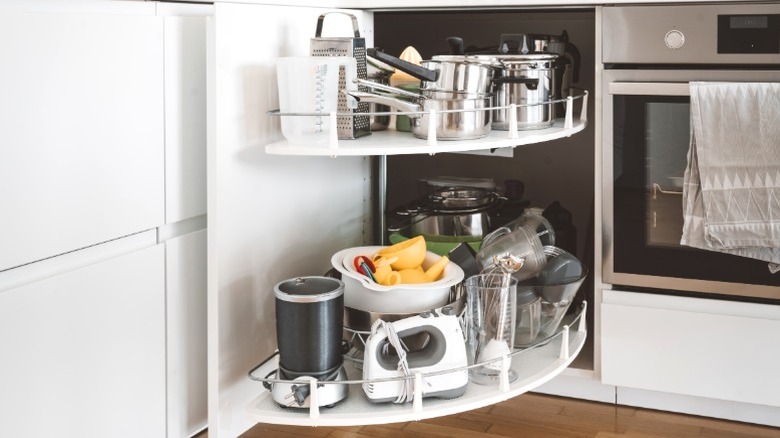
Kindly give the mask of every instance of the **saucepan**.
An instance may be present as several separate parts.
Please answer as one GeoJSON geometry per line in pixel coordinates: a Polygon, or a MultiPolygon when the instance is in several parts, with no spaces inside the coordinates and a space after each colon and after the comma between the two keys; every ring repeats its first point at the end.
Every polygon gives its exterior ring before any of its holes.
{"type": "Polygon", "coordinates": [[[551,126],[555,117],[554,105],[548,102],[556,98],[557,69],[555,65],[560,56],[552,53],[517,53],[507,53],[501,49],[508,47],[503,34],[498,53],[467,55],[463,55],[463,40],[459,37],[451,37],[447,39],[451,55],[445,56],[434,56],[434,59],[445,58],[449,56],[464,56],[474,62],[481,62],[495,70],[491,89],[493,96],[492,106],[496,108],[492,116],[492,128],[498,130],[506,130],[510,128],[511,104],[521,105],[516,110],[517,127],[521,130],[545,128],[551,126]]]}
{"type": "Polygon", "coordinates": [[[360,80],[359,84],[384,91],[390,94],[382,94],[367,92],[343,91],[360,102],[383,104],[403,112],[414,113],[408,115],[411,121],[411,133],[417,137],[427,139],[429,128],[430,111],[435,109],[435,118],[434,122],[436,138],[442,140],[468,140],[482,138],[489,134],[491,127],[491,114],[490,107],[492,94],[470,94],[450,92],[439,92],[427,91],[423,96],[397,88],[360,80]]]}
{"type": "Polygon", "coordinates": [[[491,191],[482,188],[466,187],[448,187],[435,191],[422,199],[396,209],[391,212],[391,216],[399,219],[398,224],[387,228],[389,232],[399,232],[408,237],[421,235],[426,237],[426,241],[445,242],[479,242],[491,229],[491,213],[502,204],[503,198],[491,191]]]}
{"type": "Polygon", "coordinates": [[[387,54],[376,49],[368,49],[367,54],[395,68],[421,80],[420,94],[429,98],[442,93],[472,96],[490,94],[492,87],[492,80],[500,64],[487,62],[468,55],[455,55],[437,56],[430,60],[424,60],[418,65],[387,54]]]}

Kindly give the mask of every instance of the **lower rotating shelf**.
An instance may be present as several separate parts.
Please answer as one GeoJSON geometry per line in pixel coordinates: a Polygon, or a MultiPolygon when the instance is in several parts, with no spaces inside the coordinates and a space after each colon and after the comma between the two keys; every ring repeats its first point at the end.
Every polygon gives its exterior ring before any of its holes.
{"type": "MultiPolygon", "coordinates": [[[[584,304],[576,316],[568,319],[556,335],[531,348],[514,351],[511,356],[511,369],[518,377],[509,384],[488,386],[469,382],[463,395],[453,399],[426,398],[403,404],[385,403],[371,403],[361,389],[361,372],[353,362],[346,360],[344,364],[348,379],[348,397],[333,407],[312,408],[285,408],[276,403],[269,392],[258,382],[258,390],[263,392],[246,406],[246,411],[256,422],[277,424],[307,426],[349,426],[413,421],[455,414],[501,402],[529,391],[549,381],[567,368],[582,349],[586,339],[585,308],[584,304]],[[575,324],[577,330],[569,330],[575,324]]],[[[442,372],[455,372],[455,369],[442,372]]]]}

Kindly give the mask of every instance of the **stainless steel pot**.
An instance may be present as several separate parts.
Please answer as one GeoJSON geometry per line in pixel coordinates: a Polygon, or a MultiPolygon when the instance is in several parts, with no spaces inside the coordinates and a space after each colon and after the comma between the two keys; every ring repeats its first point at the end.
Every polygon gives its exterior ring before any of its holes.
{"type": "Polygon", "coordinates": [[[408,115],[411,121],[411,133],[417,137],[427,139],[429,127],[430,111],[436,110],[434,123],[436,138],[440,140],[467,140],[483,138],[489,134],[491,127],[491,113],[490,109],[492,95],[488,94],[472,95],[440,92],[436,93],[430,93],[426,96],[417,95],[392,87],[382,87],[382,89],[389,90],[400,96],[415,100],[411,102],[399,98],[386,95],[363,92],[344,92],[360,102],[383,104],[404,112],[418,113],[408,115]],[[442,112],[452,110],[456,112],[442,112]]]}
{"type": "Polygon", "coordinates": [[[411,204],[397,209],[392,212],[395,217],[401,219],[398,225],[389,227],[388,232],[398,232],[409,237],[421,235],[432,241],[445,242],[480,241],[491,229],[491,220],[490,213],[498,207],[503,199],[495,193],[484,189],[468,187],[453,187],[438,190],[411,204]]]}
{"type": "Polygon", "coordinates": [[[460,55],[454,55],[438,56],[431,60],[422,61],[421,66],[408,62],[374,49],[368,49],[368,53],[373,57],[397,69],[407,73],[421,80],[420,94],[429,98],[431,93],[449,93],[473,95],[481,95],[490,94],[492,86],[492,80],[499,65],[493,65],[483,60],[479,60],[472,56],[460,55]]]}
{"type": "Polygon", "coordinates": [[[560,55],[554,66],[557,71],[556,80],[557,98],[568,96],[571,83],[577,83],[579,78],[579,70],[581,62],[580,53],[577,47],[569,41],[568,33],[564,30],[560,35],[536,34],[501,34],[498,52],[502,54],[525,54],[544,53],[560,55]]]}
{"type": "MultiPolygon", "coordinates": [[[[521,130],[541,129],[551,126],[555,117],[555,104],[545,103],[555,99],[558,94],[556,87],[558,71],[554,65],[560,56],[555,54],[530,54],[526,55],[479,55],[478,57],[489,62],[499,61],[503,67],[494,79],[495,92],[492,106],[499,107],[507,106],[511,104],[533,106],[520,106],[516,108],[517,114],[517,127],[521,130]]],[[[510,122],[510,108],[493,110],[492,129],[503,130],[508,130],[510,122]]]]}
{"type": "Polygon", "coordinates": [[[396,231],[409,236],[424,236],[427,240],[437,242],[478,242],[490,231],[490,219],[487,212],[475,212],[473,213],[424,215],[412,218],[412,222],[407,228],[389,228],[388,231],[392,232],[396,231]]]}

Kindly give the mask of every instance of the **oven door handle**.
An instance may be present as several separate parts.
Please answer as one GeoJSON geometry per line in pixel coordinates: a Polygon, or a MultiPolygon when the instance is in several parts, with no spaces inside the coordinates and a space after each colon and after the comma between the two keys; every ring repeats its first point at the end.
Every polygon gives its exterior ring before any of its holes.
{"type": "Polygon", "coordinates": [[[608,92],[612,95],[638,95],[661,96],[690,96],[690,86],[688,82],[612,82],[608,84],[608,92]]]}

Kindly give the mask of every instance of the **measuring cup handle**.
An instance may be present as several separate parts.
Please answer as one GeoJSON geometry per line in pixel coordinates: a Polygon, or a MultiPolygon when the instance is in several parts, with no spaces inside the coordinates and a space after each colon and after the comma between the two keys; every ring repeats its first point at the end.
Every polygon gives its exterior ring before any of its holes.
{"type": "Polygon", "coordinates": [[[502,236],[511,232],[511,229],[507,227],[500,227],[485,236],[482,241],[480,245],[480,250],[488,246],[492,243],[498,238],[502,236]]]}
{"type": "Polygon", "coordinates": [[[324,13],[318,17],[317,25],[315,35],[315,37],[321,37],[324,20],[325,16],[329,14],[340,14],[349,16],[351,19],[354,33],[354,37],[359,38],[360,34],[357,18],[355,15],[348,13],[335,11],[331,12],[324,13]]]}

